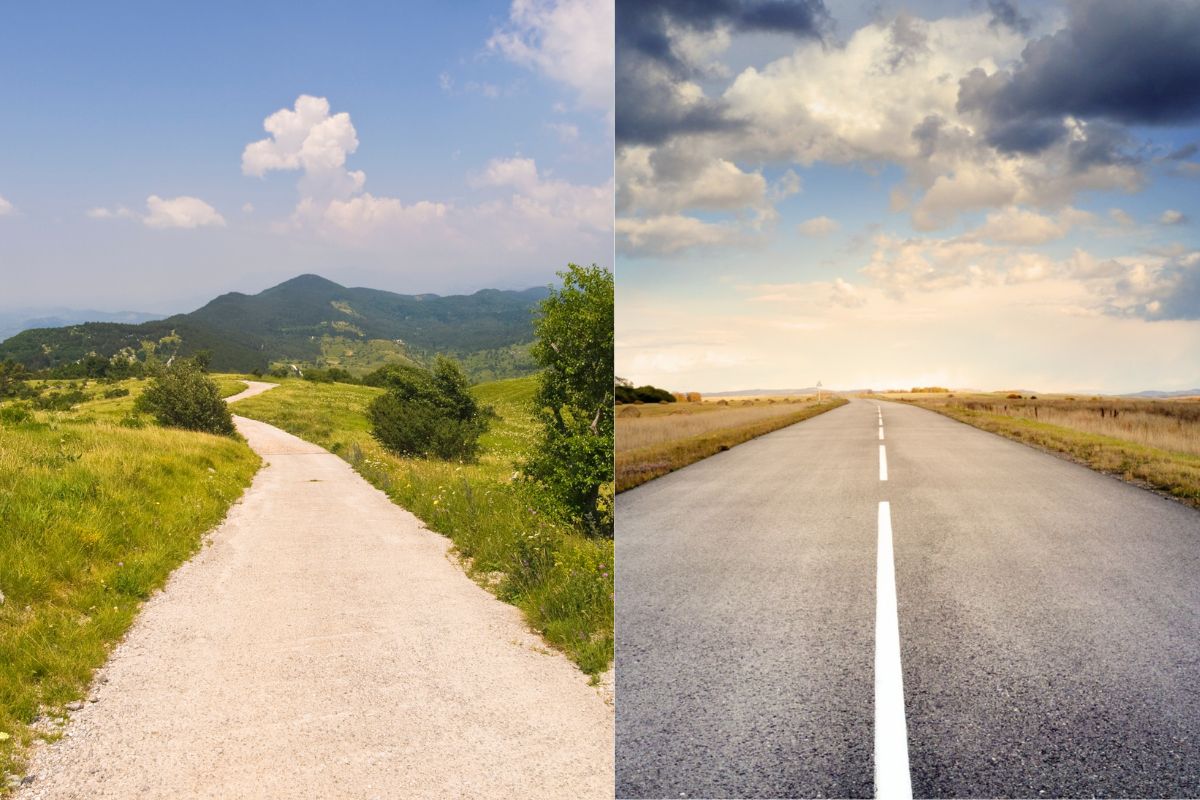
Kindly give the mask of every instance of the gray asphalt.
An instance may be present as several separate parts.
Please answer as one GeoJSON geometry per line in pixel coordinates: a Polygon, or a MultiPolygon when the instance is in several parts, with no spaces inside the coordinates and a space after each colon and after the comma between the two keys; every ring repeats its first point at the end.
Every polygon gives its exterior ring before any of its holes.
{"type": "Polygon", "coordinates": [[[617,781],[618,797],[870,797],[873,787],[873,673],[876,519],[879,500],[891,505],[910,761],[914,794],[919,797],[1200,797],[1200,512],[1093,471],[917,408],[883,402],[890,480],[879,482],[875,403],[856,399],[852,404],[754,441],[620,495],[617,506],[617,781]]]}

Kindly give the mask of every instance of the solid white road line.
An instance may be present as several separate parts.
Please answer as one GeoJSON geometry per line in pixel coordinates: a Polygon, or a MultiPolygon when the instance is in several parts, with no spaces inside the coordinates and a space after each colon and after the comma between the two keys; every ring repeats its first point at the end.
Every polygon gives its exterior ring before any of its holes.
{"type": "Polygon", "coordinates": [[[879,503],[878,522],[877,581],[875,636],[875,656],[874,777],[876,798],[911,800],[912,792],[909,764],[895,579],[893,546],[889,502],[883,501],[879,503]]]}
{"type": "Polygon", "coordinates": [[[879,445],[879,465],[879,479],[885,482],[888,478],[886,452],[885,445],[879,445]]]}

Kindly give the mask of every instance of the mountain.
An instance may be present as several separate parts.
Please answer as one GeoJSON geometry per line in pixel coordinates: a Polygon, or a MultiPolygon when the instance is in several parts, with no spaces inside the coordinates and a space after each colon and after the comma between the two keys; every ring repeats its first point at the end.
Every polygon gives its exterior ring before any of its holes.
{"type": "Polygon", "coordinates": [[[143,340],[159,340],[173,331],[182,338],[181,356],[208,349],[212,355],[211,368],[220,371],[248,371],[282,363],[341,366],[362,371],[392,358],[426,358],[436,353],[449,353],[476,365],[475,372],[498,378],[496,370],[521,373],[521,347],[533,340],[532,314],[538,302],[549,293],[543,287],[519,291],[485,290],[462,296],[406,295],[365,288],[348,288],[316,275],[302,275],[256,294],[227,293],[194,311],[136,325],[100,322],[27,330],[0,343],[0,359],[12,358],[35,370],[72,363],[92,352],[108,357],[127,346],[137,350],[143,340]]]}
{"type": "Polygon", "coordinates": [[[1126,397],[1153,398],[1163,399],[1181,397],[1195,397],[1200,396],[1200,388],[1195,389],[1171,391],[1147,390],[1135,393],[1124,395],[1126,397]]]}
{"type": "Polygon", "coordinates": [[[136,324],[152,320],[161,319],[164,315],[151,313],[127,311],[107,312],[90,309],[48,308],[34,309],[33,308],[0,311],[0,342],[22,331],[35,328],[58,327],[87,322],[115,322],[136,324]]]}

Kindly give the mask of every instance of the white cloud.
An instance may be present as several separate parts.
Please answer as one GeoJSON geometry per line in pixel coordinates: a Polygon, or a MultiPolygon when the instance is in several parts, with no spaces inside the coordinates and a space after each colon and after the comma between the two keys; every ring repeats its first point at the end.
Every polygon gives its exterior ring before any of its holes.
{"type": "Polygon", "coordinates": [[[1122,226],[1131,226],[1136,224],[1134,218],[1124,210],[1117,208],[1113,208],[1109,210],[1109,217],[1122,226]]]}
{"type": "Polygon", "coordinates": [[[576,90],[581,105],[611,113],[613,106],[615,31],[614,3],[609,0],[513,0],[507,24],[495,31],[487,45],[514,62],[537,71],[576,90]]]}
{"type": "Polygon", "coordinates": [[[578,126],[570,123],[549,123],[545,126],[555,134],[562,143],[569,144],[578,141],[580,134],[578,126]]]}
{"type": "Polygon", "coordinates": [[[838,223],[834,220],[826,216],[820,216],[810,219],[798,224],[797,228],[800,233],[806,236],[815,237],[822,237],[831,234],[839,228],[838,223]]]}
{"type": "Polygon", "coordinates": [[[262,126],[272,136],[246,145],[242,158],[242,170],[245,175],[262,176],[268,171],[304,169],[307,173],[344,167],[347,155],[354,152],[358,146],[356,133],[348,113],[342,112],[331,116],[327,98],[299,95],[292,109],[281,109],[266,118],[262,126]]]}
{"type": "Polygon", "coordinates": [[[188,229],[209,226],[225,226],[225,220],[211,205],[195,197],[183,196],[165,199],[152,194],[147,200],[147,213],[143,218],[143,222],[147,227],[158,228],[181,228],[188,229]]]}
{"type": "Polygon", "coordinates": [[[618,250],[623,253],[642,255],[670,255],[697,247],[707,247],[730,244],[739,241],[742,237],[738,230],[729,224],[705,222],[696,218],[682,215],[661,215],[648,218],[619,218],[616,223],[618,250]]]}
{"type": "Polygon", "coordinates": [[[639,212],[652,215],[677,213],[686,209],[710,211],[728,211],[746,208],[763,209],[767,207],[767,182],[760,172],[745,172],[732,162],[722,158],[710,158],[691,152],[685,143],[681,146],[623,148],[617,159],[617,172],[620,188],[618,203],[623,212],[639,212]]]}
{"type": "Polygon", "coordinates": [[[1014,206],[1009,206],[987,215],[985,224],[968,235],[974,238],[984,239],[1003,244],[1036,245],[1060,239],[1066,236],[1074,226],[1094,221],[1094,216],[1088,212],[1068,207],[1054,217],[1014,206]]]}
{"type": "Polygon", "coordinates": [[[595,185],[578,185],[541,172],[531,157],[494,158],[468,180],[479,196],[472,202],[452,202],[426,198],[410,200],[364,191],[365,173],[347,168],[347,159],[360,145],[349,113],[332,114],[327,99],[301,95],[292,110],[284,109],[269,116],[264,124],[272,137],[249,144],[243,154],[243,173],[259,176],[273,170],[294,170],[302,173],[297,185],[299,198],[290,219],[274,227],[281,232],[307,231],[341,245],[380,252],[402,251],[442,260],[452,257],[466,263],[480,263],[505,255],[540,260],[604,261],[611,253],[613,181],[595,185]]]}
{"type": "Polygon", "coordinates": [[[0,216],[4,216],[14,212],[14,207],[11,202],[6,199],[2,196],[0,196],[0,216]]]}
{"type": "MultiPolygon", "coordinates": [[[[1097,148],[1103,145],[1105,132],[1078,120],[1067,120],[1071,135],[1037,155],[1001,153],[985,140],[983,121],[959,107],[960,79],[976,68],[990,74],[1019,58],[1028,41],[1011,29],[992,27],[988,13],[929,21],[903,16],[862,26],[841,46],[802,41],[790,55],[759,68],[745,68],[714,101],[724,103],[726,119],[746,122],[706,133],[680,133],[659,147],[624,147],[618,157],[619,190],[629,202],[617,204],[623,214],[687,213],[689,206],[680,204],[693,193],[688,184],[710,182],[711,171],[678,172],[670,186],[675,207],[642,202],[625,188],[630,175],[651,188],[640,193],[665,193],[658,169],[642,175],[629,168],[656,162],[666,150],[685,149],[695,163],[762,164],[897,164],[906,171],[905,185],[892,191],[892,210],[908,210],[915,228],[932,231],[953,223],[963,212],[1021,206],[1052,210],[1066,207],[1078,192],[1090,190],[1137,190],[1143,178],[1136,164],[1098,159],[1084,163],[1075,155],[1097,137],[1097,148]]],[[[699,85],[681,79],[670,84],[682,107],[704,98],[699,85]]],[[[743,198],[745,207],[761,214],[761,206],[786,194],[772,191],[743,198]]],[[[697,51],[710,60],[725,44],[715,40],[697,51]]]]}
{"type": "Polygon", "coordinates": [[[1186,221],[1186,216],[1180,211],[1173,209],[1169,209],[1163,212],[1159,220],[1162,225],[1175,225],[1180,224],[1186,221]]]}
{"type": "Polygon", "coordinates": [[[863,306],[867,301],[859,292],[858,288],[839,277],[835,279],[831,290],[830,301],[847,308],[855,308],[863,306]]]}
{"type": "Polygon", "coordinates": [[[111,219],[130,219],[139,221],[147,227],[162,229],[190,229],[213,226],[220,227],[226,224],[225,219],[210,205],[199,198],[188,196],[179,196],[172,198],[164,198],[151,194],[146,200],[146,213],[139,213],[122,205],[113,208],[97,207],[84,212],[88,218],[100,220],[111,219]]]}

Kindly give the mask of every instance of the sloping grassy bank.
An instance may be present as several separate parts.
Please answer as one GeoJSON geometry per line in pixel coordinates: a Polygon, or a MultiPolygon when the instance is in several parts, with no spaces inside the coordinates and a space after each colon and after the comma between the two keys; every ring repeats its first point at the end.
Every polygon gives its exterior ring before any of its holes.
{"type": "MultiPolygon", "coordinates": [[[[764,413],[761,418],[745,421],[744,407],[734,406],[717,410],[697,404],[696,413],[703,413],[709,430],[698,434],[669,438],[671,426],[680,431],[690,431],[690,426],[678,423],[663,414],[653,421],[662,424],[665,430],[658,432],[638,432],[647,438],[666,439],[643,447],[621,449],[623,416],[618,411],[617,426],[616,480],[617,492],[624,491],[757,437],[804,420],[846,404],[847,400],[835,397],[827,401],[798,404],[793,408],[772,413],[770,407],[760,406],[764,413]],[[737,421],[728,427],[718,427],[723,414],[737,421]]],[[[686,413],[679,418],[686,420],[686,413]]]]}
{"type": "Polygon", "coordinates": [[[451,538],[470,575],[502,599],[522,609],[530,625],[591,675],[608,668],[613,656],[613,545],[611,540],[595,540],[539,510],[516,478],[517,464],[535,443],[539,431],[530,406],[537,381],[535,376],[481,384],[472,390],[483,404],[493,405],[498,415],[482,440],[482,454],[477,464],[465,464],[393,456],[371,438],[364,408],[382,390],[364,386],[284,380],[279,388],[236,404],[235,413],[272,424],[330,450],[348,461],[366,479],[425,522],[428,527],[451,538]]]}
{"type": "MultiPolygon", "coordinates": [[[[1000,395],[977,395],[958,397],[890,394],[881,397],[923,407],[981,429],[1061,455],[1091,468],[1174,497],[1200,509],[1200,453],[1188,452],[1200,426],[1194,404],[1178,403],[1180,413],[1174,414],[1160,402],[1155,415],[1169,418],[1159,424],[1178,429],[1178,450],[1158,447],[1096,431],[1100,429],[1121,433],[1121,426],[1113,424],[1113,409],[1117,410],[1116,420],[1120,421],[1122,409],[1128,418],[1139,412],[1138,404],[1145,405],[1148,401],[1109,400],[1079,401],[1051,398],[1043,400],[1013,400],[1000,395]],[[1043,415],[1055,422],[1042,421],[1043,415]],[[1107,422],[1097,423],[1092,416],[1107,422]]],[[[1145,436],[1148,440],[1169,442],[1173,439],[1156,430],[1140,433],[1131,428],[1130,436],[1145,436]]]]}
{"type": "MultiPolygon", "coordinates": [[[[81,697],[93,673],[133,620],[141,600],[163,584],[169,573],[198,549],[203,534],[217,524],[250,481],[261,462],[244,443],[230,438],[153,427],[133,428],[116,425],[84,403],[71,412],[33,412],[28,420],[0,419],[0,661],[0,774],[18,772],[23,749],[36,734],[32,724],[39,713],[57,717],[65,704],[81,697]]],[[[131,404],[131,398],[99,398],[96,404],[131,404]]]]}

